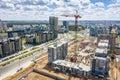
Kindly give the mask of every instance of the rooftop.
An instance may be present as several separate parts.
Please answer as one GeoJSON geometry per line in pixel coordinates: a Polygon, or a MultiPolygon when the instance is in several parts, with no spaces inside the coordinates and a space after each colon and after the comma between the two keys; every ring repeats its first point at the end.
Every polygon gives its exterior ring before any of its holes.
{"type": "Polygon", "coordinates": [[[102,53],[107,54],[108,50],[107,48],[97,48],[95,52],[98,53],[102,53]]]}
{"type": "Polygon", "coordinates": [[[82,63],[75,63],[63,60],[57,60],[53,62],[55,64],[68,67],[77,69],[85,71],[90,71],[90,69],[91,71],[90,66],[87,66],[82,63]]]}

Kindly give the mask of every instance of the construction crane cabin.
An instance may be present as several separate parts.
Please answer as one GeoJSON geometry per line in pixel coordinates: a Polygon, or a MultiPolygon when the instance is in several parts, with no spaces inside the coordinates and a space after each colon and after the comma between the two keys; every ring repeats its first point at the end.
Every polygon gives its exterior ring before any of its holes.
{"type": "Polygon", "coordinates": [[[71,14],[73,15],[68,14],[64,14],[60,16],[70,17],[74,17],[75,19],[75,37],[74,44],[75,42],[74,49],[74,55],[75,56],[71,57],[71,61],[74,62],[76,62],[77,58],[77,48],[78,50],[77,46],[78,48],[77,43],[77,36],[78,24],[78,18],[81,18],[80,14],[79,16],[77,9],[76,12],[76,14],[71,14]]]}

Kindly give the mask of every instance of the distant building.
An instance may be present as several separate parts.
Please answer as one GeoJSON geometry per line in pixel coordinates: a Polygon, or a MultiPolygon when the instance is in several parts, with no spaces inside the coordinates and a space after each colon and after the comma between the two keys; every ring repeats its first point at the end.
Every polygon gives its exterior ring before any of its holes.
{"type": "Polygon", "coordinates": [[[13,37],[25,37],[25,31],[23,30],[17,30],[15,31],[10,31],[6,32],[8,33],[8,38],[13,37]]]}
{"type": "Polygon", "coordinates": [[[55,32],[53,31],[58,31],[59,30],[58,25],[58,17],[56,17],[50,16],[49,19],[49,26],[50,24],[49,30],[55,32]]]}
{"type": "Polygon", "coordinates": [[[0,30],[7,30],[8,28],[7,29],[7,24],[4,22],[0,20],[0,30]]]}
{"type": "Polygon", "coordinates": [[[46,31],[42,31],[40,32],[35,32],[35,35],[26,35],[26,43],[35,44],[41,44],[47,42],[51,40],[54,40],[56,37],[57,39],[57,37],[54,32],[46,31]]]}
{"type": "Polygon", "coordinates": [[[16,31],[22,30],[26,30],[26,28],[30,28],[32,26],[28,25],[13,25],[13,30],[16,31]]]}
{"type": "Polygon", "coordinates": [[[63,21],[63,26],[65,30],[65,32],[68,32],[69,30],[68,21],[63,21]]]}
{"type": "Polygon", "coordinates": [[[90,36],[96,37],[104,34],[107,35],[109,35],[109,28],[107,27],[102,27],[96,26],[98,27],[91,27],[89,28],[89,32],[90,36]]]}
{"type": "Polygon", "coordinates": [[[97,27],[90,27],[89,34],[90,36],[97,37],[98,36],[98,32],[97,29],[98,31],[97,27]]]}
{"type": "Polygon", "coordinates": [[[8,39],[4,39],[0,41],[0,45],[2,46],[2,57],[5,57],[11,54],[10,53],[9,40],[8,39]]]}
{"type": "Polygon", "coordinates": [[[117,35],[120,36],[120,26],[117,26],[116,29],[117,35]]]}
{"type": "Polygon", "coordinates": [[[54,47],[53,45],[49,47],[48,48],[48,62],[51,63],[56,60],[60,59],[64,59],[66,57],[67,53],[67,51],[68,43],[66,43],[56,44],[58,43],[54,44],[54,47]]]}
{"type": "Polygon", "coordinates": [[[26,40],[26,43],[35,44],[35,36],[31,35],[27,35],[25,36],[26,40]]]}

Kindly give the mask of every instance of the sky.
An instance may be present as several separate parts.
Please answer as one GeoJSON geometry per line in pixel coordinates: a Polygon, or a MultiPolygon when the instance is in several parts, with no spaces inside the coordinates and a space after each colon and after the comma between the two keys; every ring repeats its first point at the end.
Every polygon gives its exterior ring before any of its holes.
{"type": "Polygon", "coordinates": [[[59,20],[71,20],[75,18],[71,17],[64,17],[60,15],[64,14],[75,14],[75,11],[78,10],[78,14],[82,16],[83,17],[79,20],[120,20],[120,0],[0,0],[0,19],[3,20],[48,20],[49,18],[49,16],[55,16],[59,18],[59,20]]]}

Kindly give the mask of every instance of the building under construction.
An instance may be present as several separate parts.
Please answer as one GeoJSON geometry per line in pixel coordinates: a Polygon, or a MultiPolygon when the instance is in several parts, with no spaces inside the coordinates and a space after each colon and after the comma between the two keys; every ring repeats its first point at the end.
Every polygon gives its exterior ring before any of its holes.
{"type": "Polygon", "coordinates": [[[86,64],[80,63],[76,63],[68,61],[62,60],[57,60],[53,62],[52,65],[53,69],[59,70],[65,73],[73,75],[80,77],[81,76],[90,77],[91,75],[91,68],[90,67],[85,65],[86,64]]]}
{"type": "Polygon", "coordinates": [[[114,52],[115,38],[116,38],[115,34],[115,30],[113,29],[111,33],[112,34],[108,36],[108,34],[104,35],[106,34],[102,35],[101,34],[98,38],[98,43],[94,58],[91,59],[91,64],[92,62],[91,66],[92,70],[92,74],[95,75],[102,77],[104,77],[107,73],[108,75],[109,68],[110,70],[109,66],[110,58],[112,58],[113,60],[114,56],[114,52]]]}
{"type": "Polygon", "coordinates": [[[51,63],[56,60],[61,59],[62,60],[63,58],[64,60],[68,52],[67,47],[68,49],[68,43],[66,42],[58,43],[56,42],[55,44],[49,47],[48,48],[48,63],[51,63]]]}

